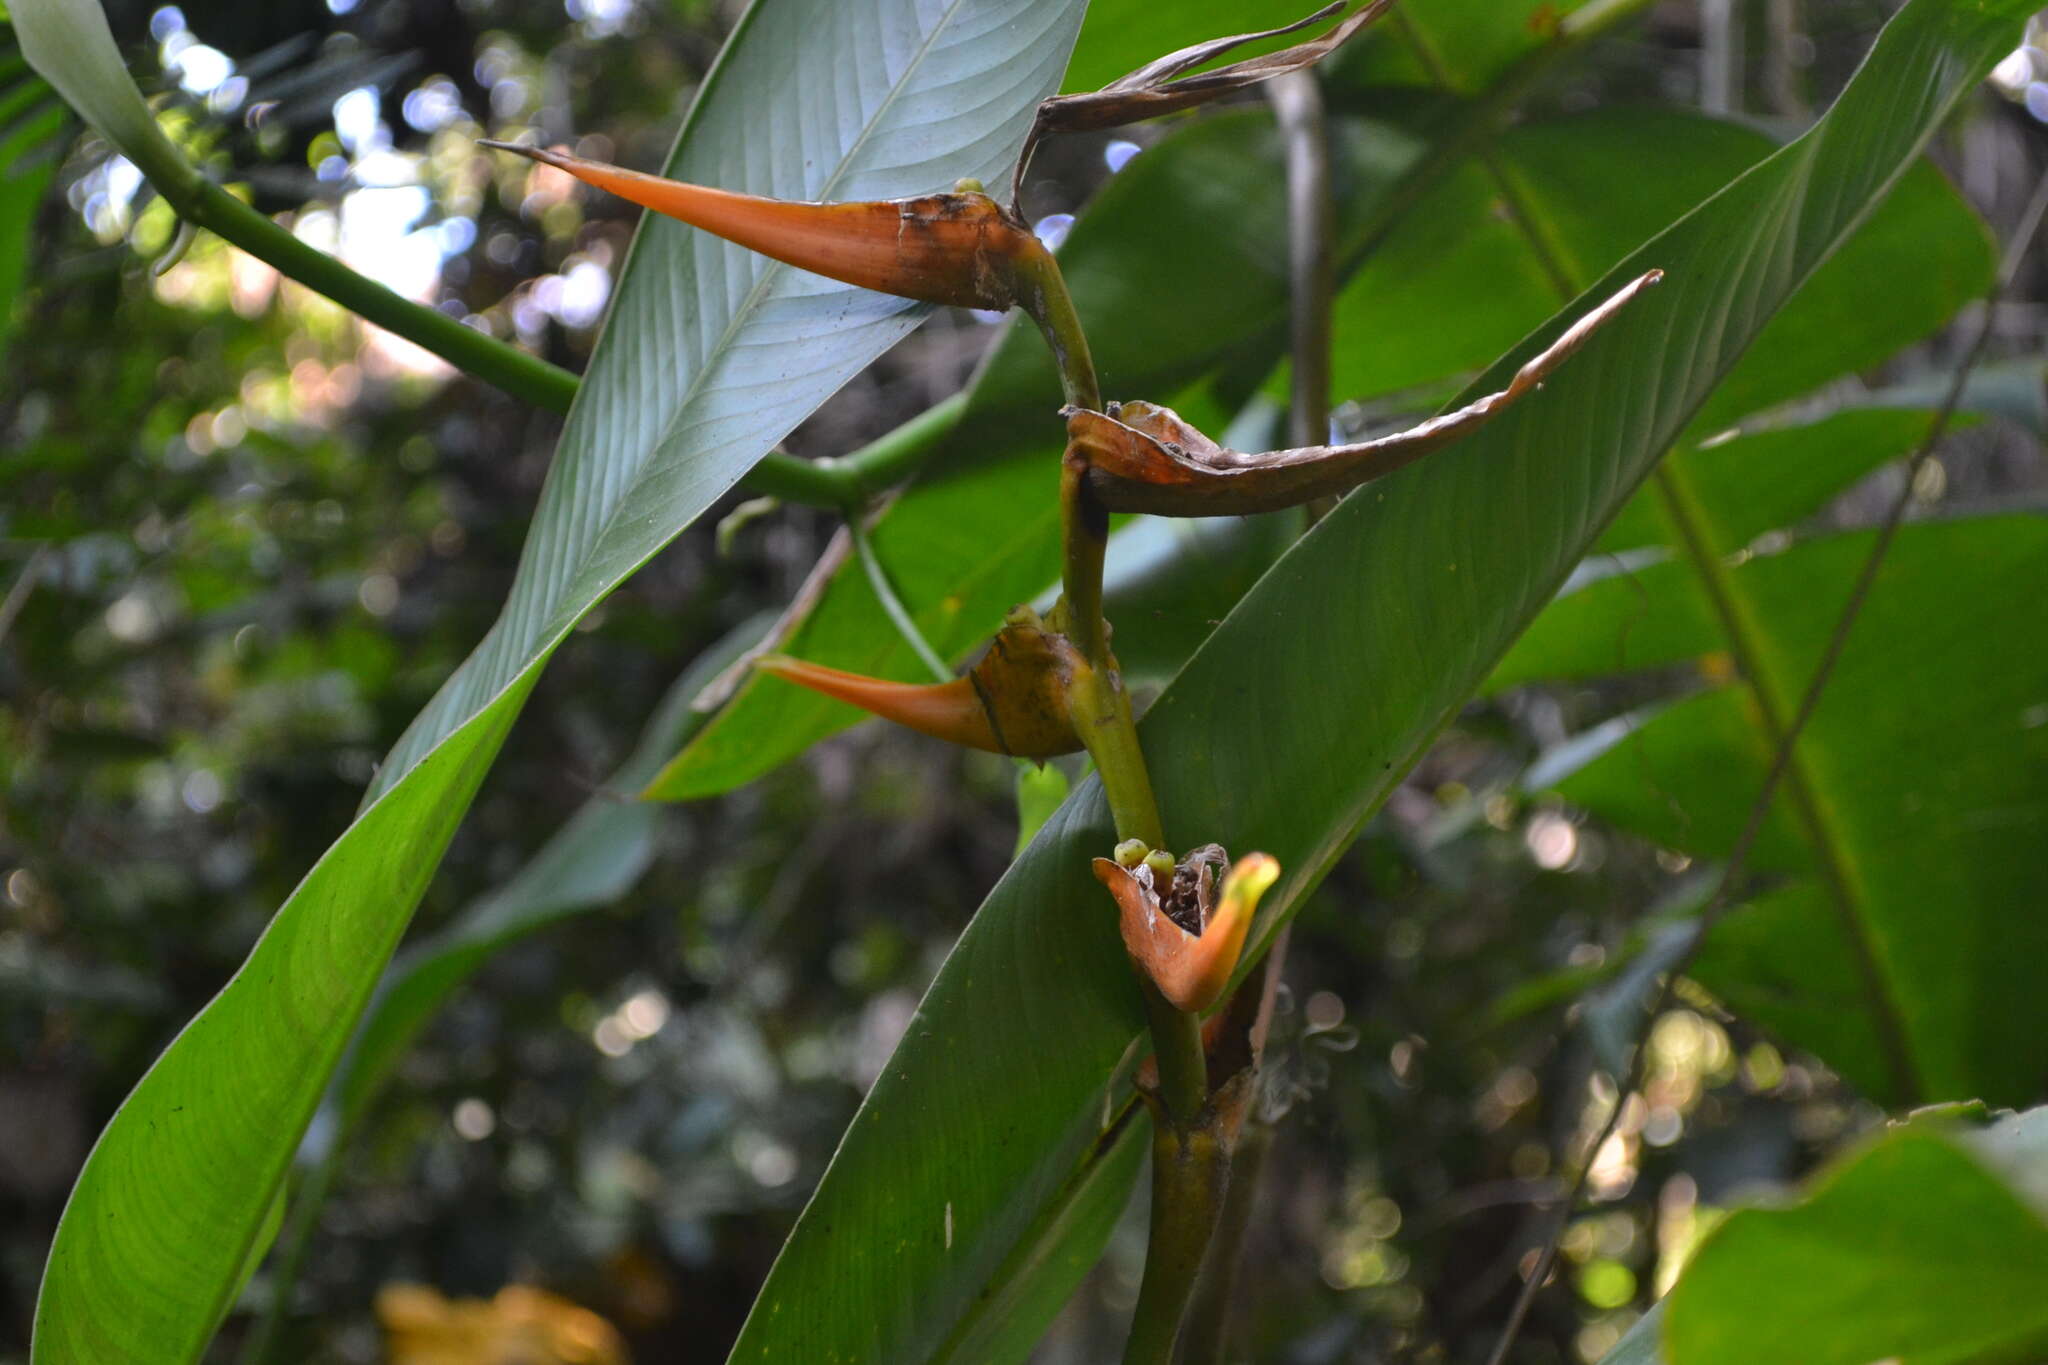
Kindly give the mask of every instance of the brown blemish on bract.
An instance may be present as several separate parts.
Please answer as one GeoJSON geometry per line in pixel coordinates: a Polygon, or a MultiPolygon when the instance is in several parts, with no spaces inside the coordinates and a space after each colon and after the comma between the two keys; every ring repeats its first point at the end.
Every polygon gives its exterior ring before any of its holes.
{"type": "Polygon", "coordinates": [[[1576,322],[1549,347],[1521,367],[1508,387],[1408,430],[1367,442],[1249,454],[1222,447],[1163,406],[1137,401],[1111,405],[1104,413],[1068,407],[1069,457],[1087,465],[1086,484],[1096,503],[1107,512],[1136,512],[1167,516],[1235,515],[1276,510],[1347,492],[1472,434],[1512,404],[1535,392],[1551,374],[1638,294],[1663,278],[1655,269],[1635,279],[1576,322]]]}
{"type": "Polygon", "coordinates": [[[826,204],[779,200],[675,181],[539,147],[479,139],[478,145],[511,152],[563,171],[591,185],[785,263],[850,284],[924,302],[1002,311],[1020,302],[1020,273],[1046,254],[1043,244],[988,196],[977,192],[935,194],[904,199],[826,204]]]}

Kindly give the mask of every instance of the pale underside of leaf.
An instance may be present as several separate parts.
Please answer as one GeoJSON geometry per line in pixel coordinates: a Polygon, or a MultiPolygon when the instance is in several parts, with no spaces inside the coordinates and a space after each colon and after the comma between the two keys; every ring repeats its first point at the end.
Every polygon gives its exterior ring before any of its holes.
{"type": "MultiPolygon", "coordinates": [[[[192,1360],[215,1330],[322,1086],[453,830],[546,657],[585,612],[703,511],[788,430],[918,320],[918,308],[762,261],[673,223],[649,222],[629,256],[609,321],[563,436],[509,600],[496,626],[388,756],[359,817],[282,908],[242,969],[146,1074],[100,1139],[67,1206],[38,1303],[35,1361],[192,1360]]],[[[897,197],[1007,170],[1036,102],[1054,88],[1080,18],[1080,0],[890,0],[850,7],[827,0],[761,0],[748,11],[698,95],[669,175],[778,198],[897,197]]]]}

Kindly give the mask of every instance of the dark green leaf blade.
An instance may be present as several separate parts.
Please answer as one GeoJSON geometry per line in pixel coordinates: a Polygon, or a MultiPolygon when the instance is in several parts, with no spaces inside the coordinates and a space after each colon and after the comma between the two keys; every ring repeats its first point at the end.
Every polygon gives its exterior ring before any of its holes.
{"type": "MultiPolygon", "coordinates": [[[[2033,1095],[2048,1064],[2048,1017],[2030,967],[2048,953],[2048,932],[2036,917],[2016,913],[2048,874],[2048,672],[2048,639],[2010,628],[2048,574],[2048,521],[2012,515],[1909,525],[1898,536],[1800,746],[1798,772],[1827,838],[1824,862],[1790,792],[1775,808],[1755,865],[1800,879],[1729,917],[1710,939],[1695,974],[1743,1014],[1818,1053],[1872,1095],[1905,1101],[1881,1052],[1887,1031],[1876,1011],[1894,1010],[1906,1069],[1921,1097],[1973,1095],[2004,1103],[2033,1095]],[[1859,980],[1866,951],[1875,976],[1859,980]]],[[[1709,858],[1727,854],[1765,775],[1774,746],[1746,689],[1730,687],[1675,703],[1555,785],[1573,802],[1667,845],[1709,858]]],[[[1804,685],[1870,548],[1870,532],[1812,540],[1724,572],[1721,588],[1739,607],[1772,686],[1787,695],[1804,685]]],[[[1654,617],[1699,594],[1686,565],[1672,561],[1637,574],[1637,586],[1654,617]]],[[[1593,656],[1608,655],[1622,636],[1640,639],[1638,599],[1617,589],[1608,622],[1579,617],[1593,656]]],[[[1722,635],[1705,624],[1691,647],[1720,651],[1722,635]]]]}
{"type": "Polygon", "coordinates": [[[2004,1120],[1983,1134],[1923,1120],[1892,1130],[1821,1175],[1804,1201],[1791,1207],[1744,1209],[1722,1223],[1694,1256],[1667,1301],[1664,1346],[1671,1365],[1732,1365],[1766,1359],[1798,1360],[1804,1365],[1863,1365],[1877,1359],[1916,1365],[2022,1365],[2048,1352],[2048,1214],[2004,1173],[2015,1162],[2037,1174],[2048,1163],[2037,1112],[2004,1120]]]}

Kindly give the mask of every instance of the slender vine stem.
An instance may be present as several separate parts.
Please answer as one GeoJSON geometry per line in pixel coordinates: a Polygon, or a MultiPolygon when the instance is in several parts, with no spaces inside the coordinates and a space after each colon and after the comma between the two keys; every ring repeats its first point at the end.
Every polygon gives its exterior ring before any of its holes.
{"type": "MultiPolygon", "coordinates": [[[[155,144],[121,147],[184,223],[210,231],[297,282],[437,356],[462,371],[543,409],[566,414],[580,386],[578,376],[434,309],[404,297],[315,248],[205,176],[172,145],[160,138],[155,144]]],[[[911,474],[966,408],[963,394],[938,405],[861,451],[835,461],[810,461],[771,451],[741,481],[751,491],[810,506],[843,508],[911,474]]]]}

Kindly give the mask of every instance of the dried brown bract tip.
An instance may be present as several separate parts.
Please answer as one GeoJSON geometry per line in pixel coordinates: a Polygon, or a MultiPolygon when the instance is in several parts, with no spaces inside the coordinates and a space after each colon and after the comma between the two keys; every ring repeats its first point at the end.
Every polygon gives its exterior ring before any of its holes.
{"type": "Polygon", "coordinates": [[[1634,280],[1575,323],[1549,347],[1521,367],[1508,387],[1408,430],[1366,442],[1248,454],[1223,448],[1165,407],[1140,401],[1112,404],[1105,413],[1069,407],[1069,458],[1085,465],[1088,490],[1105,511],[1175,516],[1237,515],[1276,510],[1347,492],[1473,433],[1513,403],[1531,393],[1635,296],[1663,278],[1654,270],[1634,280]]]}
{"type": "Polygon", "coordinates": [[[1094,92],[1053,97],[1041,102],[1018,163],[1012,198],[1013,204],[1035,145],[1044,135],[1105,129],[1184,110],[1283,74],[1304,69],[1328,56],[1390,8],[1395,0],[1373,0],[1316,39],[1185,78],[1181,74],[1242,45],[1300,30],[1344,10],[1345,0],[1336,1],[1297,21],[1277,28],[1211,39],[1165,55],[1094,92]]]}

